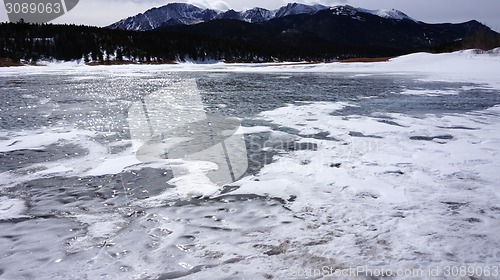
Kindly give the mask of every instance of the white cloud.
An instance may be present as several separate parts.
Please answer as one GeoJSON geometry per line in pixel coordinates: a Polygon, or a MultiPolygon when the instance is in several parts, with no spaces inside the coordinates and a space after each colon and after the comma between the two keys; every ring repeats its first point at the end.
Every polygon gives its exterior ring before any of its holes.
{"type": "Polygon", "coordinates": [[[53,23],[72,23],[89,25],[106,26],[121,19],[141,13],[153,7],[159,7],[167,4],[172,1],[164,0],[148,0],[144,1],[130,0],[125,1],[121,0],[81,0],[77,6],[73,10],[52,22],[53,23]]]}

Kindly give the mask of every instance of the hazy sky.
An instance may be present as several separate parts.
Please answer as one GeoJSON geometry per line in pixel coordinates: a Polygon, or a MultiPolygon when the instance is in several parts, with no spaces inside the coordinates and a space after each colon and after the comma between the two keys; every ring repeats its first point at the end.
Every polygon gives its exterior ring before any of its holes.
{"type": "MultiPolygon", "coordinates": [[[[418,20],[431,23],[448,22],[462,22],[475,19],[487,25],[496,31],[500,31],[500,0],[421,0],[417,1],[403,0],[296,0],[296,2],[309,4],[316,3],[331,5],[347,4],[357,7],[372,9],[398,9],[418,20]]],[[[52,23],[70,23],[90,25],[105,26],[124,18],[143,12],[150,8],[164,5],[173,2],[188,2],[202,6],[225,10],[229,8],[240,10],[257,6],[270,9],[274,9],[294,1],[278,0],[193,0],[188,1],[148,0],[80,0],[79,4],[71,11],[52,23]]],[[[0,21],[4,22],[8,20],[4,5],[0,5],[0,21]]]]}

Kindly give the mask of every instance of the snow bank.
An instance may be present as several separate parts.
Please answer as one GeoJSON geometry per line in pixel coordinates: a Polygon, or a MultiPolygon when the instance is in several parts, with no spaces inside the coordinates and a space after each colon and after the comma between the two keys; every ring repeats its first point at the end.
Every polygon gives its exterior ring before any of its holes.
{"type": "Polygon", "coordinates": [[[395,270],[418,266],[422,268],[432,265],[490,264],[498,262],[498,247],[500,243],[498,216],[500,194],[498,187],[500,164],[498,160],[500,149],[500,106],[465,114],[429,115],[418,117],[391,113],[372,116],[336,116],[335,111],[350,104],[322,103],[292,105],[263,113],[259,117],[275,124],[299,130],[304,140],[318,144],[318,151],[296,151],[278,155],[272,164],[264,167],[257,176],[245,178],[233,184],[241,187],[232,194],[256,194],[283,199],[294,216],[306,220],[307,227],[284,233],[294,248],[287,255],[286,262],[300,267],[315,268],[321,267],[316,261],[307,262],[303,255],[311,254],[325,258],[330,266],[335,266],[337,261],[344,266],[357,266],[382,267],[395,270]],[[307,136],[325,131],[339,141],[314,139],[307,136]],[[326,239],[324,244],[308,247],[308,240],[319,242],[326,239]]]}
{"type": "Polygon", "coordinates": [[[321,63],[315,64],[305,63],[276,63],[246,64],[238,63],[232,64],[210,61],[210,64],[198,64],[191,62],[178,64],[154,65],[130,65],[108,66],[87,66],[77,62],[61,63],[47,63],[48,67],[31,66],[3,68],[0,69],[0,76],[16,75],[20,73],[28,74],[43,73],[49,71],[64,69],[73,69],[78,68],[78,72],[85,73],[107,72],[114,73],[145,71],[167,72],[174,71],[234,72],[312,72],[356,73],[421,75],[422,79],[430,81],[466,82],[483,84],[500,89],[500,48],[487,52],[483,52],[475,50],[468,50],[441,54],[417,53],[394,58],[387,62],[363,63],[321,63]]]}

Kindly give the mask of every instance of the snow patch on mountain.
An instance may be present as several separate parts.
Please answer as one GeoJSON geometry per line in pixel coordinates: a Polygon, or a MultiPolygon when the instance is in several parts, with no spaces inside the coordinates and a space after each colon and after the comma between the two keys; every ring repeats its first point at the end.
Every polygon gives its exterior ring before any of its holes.
{"type": "Polygon", "coordinates": [[[257,22],[261,22],[269,20],[275,17],[276,13],[276,11],[272,11],[265,9],[257,7],[252,9],[242,12],[242,19],[247,22],[253,23],[257,22]]]}
{"type": "Polygon", "coordinates": [[[404,13],[398,10],[392,9],[368,10],[370,9],[357,8],[347,5],[340,6],[335,6],[330,8],[334,15],[343,16],[350,16],[354,18],[361,19],[359,16],[360,13],[369,14],[388,19],[401,20],[410,20],[415,22],[419,22],[418,21],[410,17],[404,13]]]}
{"type": "Polygon", "coordinates": [[[409,20],[417,22],[418,21],[410,17],[404,13],[398,10],[393,9],[389,9],[371,10],[361,8],[357,8],[358,11],[375,15],[383,18],[399,20],[409,20]]]}
{"type": "Polygon", "coordinates": [[[343,16],[355,16],[358,12],[358,10],[351,6],[347,5],[345,6],[339,6],[331,7],[330,10],[334,12],[333,13],[334,15],[343,16]]]}
{"type": "Polygon", "coordinates": [[[216,18],[220,13],[211,9],[202,9],[191,4],[179,3],[171,3],[162,7],[150,9],[143,14],[139,14],[120,21],[111,25],[110,28],[115,29],[142,30],[149,30],[154,29],[166,24],[168,25],[183,24],[190,25],[212,20],[216,18]]]}
{"type": "Polygon", "coordinates": [[[291,3],[286,6],[282,7],[276,11],[276,13],[275,17],[280,18],[278,17],[283,17],[291,15],[304,14],[313,14],[318,12],[319,11],[324,10],[329,8],[327,7],[322,5],[316,4],[318,5],[308,5],[297,3],[291,3]]]}

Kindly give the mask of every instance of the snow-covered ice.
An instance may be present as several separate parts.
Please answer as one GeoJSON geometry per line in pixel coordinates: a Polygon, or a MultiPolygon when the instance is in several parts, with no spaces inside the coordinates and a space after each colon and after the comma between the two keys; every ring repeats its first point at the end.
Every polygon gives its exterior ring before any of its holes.
{"type": "MultiPolygon", "coordinates": [[[[14,105],[2,105],[0,136],[0,278],[11,279],[30,278],[181,279],[355,279],[324,274],[306,275],[316,269],[333,272],[364,266],[395,272],[402,269],[441,269],[438,279],[446,279],[443,269],[447,266],[469,266],[495,269],[500,261],[500,172],[500,103],[496,97],[500,92],[500,58],[498,50],[481,54],[471,50],[447,54],[414,54],[379,63],[280,64],[138,65],[88,67],[76,64],[51,64],[45,67],[0,68],[5,94],[14,105]],[[155,88],[175,87],[185,77],[194,78],[207,107],[195,114],[214,112],[237,113],[242,125],[233,133],[239,139],[246,138],[250,165],[257,169],[229,184],[217,185],[205,174],[221,168],[215,162],[164,158],[148,162],[138,158],[127,120],[132,115],[128,110],[143,92],[162,93],[155,88]],[[55,83],[40,90],[30,88],[41,76],[55,83]],[[402,105],[418,104],[417,110],[409,112],[389,105],[402,105]],[[339,94],[323,99],[309,93],[314,91],[339,94]],[[37,114],[37,110],[56,120],[49,125],[37,114]],[[24,115],[10,118],[6,110],[21,110],[24,115]],[[250,86],[262,87],[249,95],[245,93],[250,86]],[[267,79],[280,84],[283,88],[266,85],[267,79]],[[292,94],[297,91],[304,93],[304,99],[292,94]],[[426,110],[429,104],[439,109],[426,110]]],[[[161,111],[161,93],[152,103],[161,111]]],[[[361,273],[357,279],[374,279],[361,273]]],[[[167,118],[180,117],[169,111],[167,118]]],[[[496,279],[491,275],[477,279],[496,279]]]]}

